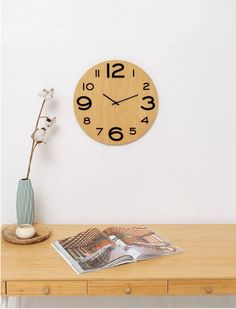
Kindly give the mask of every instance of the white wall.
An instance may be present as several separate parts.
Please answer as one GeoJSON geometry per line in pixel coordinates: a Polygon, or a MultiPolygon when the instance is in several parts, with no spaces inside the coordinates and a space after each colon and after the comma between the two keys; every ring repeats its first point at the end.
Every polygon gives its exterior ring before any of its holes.
{"type": "Polygon", "coordinates": [[[48,223],[235,223],[236,213],[235,177],[236,173],[236,145],[235,141],[236,125],[236,96],[235,92],[236,74],[236,1],[204,0],[161,1],[155,0],[3,0],[3,44],[2,163],[2,223],[16,222],[15,198],[18,179],[25,176],[35,118],[40,106],[40,99],[37,95],[38,91],[46,85],[52,85],[56,91],[57,102],[47,106],[48,114],[57,116],[58,123],[51,135],[47,145],[40,147],[35,153],[31,177],[35,193],[37,212],[37,221],[48,223]],[[146,135],[136,142],[123,146],[106,146],[92,140],[84,133],[76,121],[73,110],[73,92],[78,81],[85,71],[93,65],[107,59],[123,59],[137,64],[146,70],[156,84],[159,93],[160,105],[159,113],[154,125],[146,135]]]}

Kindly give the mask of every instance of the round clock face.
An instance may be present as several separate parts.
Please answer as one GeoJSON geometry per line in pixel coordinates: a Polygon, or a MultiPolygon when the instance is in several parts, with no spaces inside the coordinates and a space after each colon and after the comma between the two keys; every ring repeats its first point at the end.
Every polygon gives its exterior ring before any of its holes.
{"type": "Polygon", "coordinates": [[[129,62],[118,60],[110,60],[98,64],[89,69],[81,78],[76,87],[74,97],[74,109],[76,117],[80,125],[89,136],[98,141],[105,144],[117,145],[126,144],[136,140],[146,133],[150,128],[154,121],[157,114],[158,106],[158,98],[157,91],[154,84],[148,74],[139,67],[129,62]]]}

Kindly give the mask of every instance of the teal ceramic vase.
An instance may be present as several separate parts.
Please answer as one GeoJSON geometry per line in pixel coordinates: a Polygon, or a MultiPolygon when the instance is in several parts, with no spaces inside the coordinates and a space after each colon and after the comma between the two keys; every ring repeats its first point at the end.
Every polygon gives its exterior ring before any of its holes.
{"type": "Polygon", "coordinates": [[[34,222],[34,217],[35,213],[34,208],[34,194],[32,186],[30,179],[21,179],[18,184],[17,193],[16,205],[17,219],[17,223],[20,224],[33,224],[34,222]]]}

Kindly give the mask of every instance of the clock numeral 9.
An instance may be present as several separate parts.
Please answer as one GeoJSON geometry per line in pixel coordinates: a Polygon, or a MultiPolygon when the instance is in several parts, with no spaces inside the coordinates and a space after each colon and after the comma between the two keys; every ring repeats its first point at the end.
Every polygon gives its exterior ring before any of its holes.
{"type": "Polygon", "coordinates": [[[77,103],[79,107],[80,110],[87,110],[91,108],[92,104],[92,102],[90,98],[86,96],[81,96],[77,98],[77,103]]]}
{"type": "Polygon", "coordinates": [[[147,100],[147,101],[146,103],[150,105],[149,107],[143,106],[141,106],[142,109],[147,110],[151,110],[155,107],[154,98],[151,96],[146,96],[141,99],[143,100],[147,100]]]}
{"type": "MultiPolygon", "coordinates": [[[[116,63],[112,65],[112,68],[118,67],[115,71],[114,69],[111,75],[112,78],[123,78],[126,76],[118,74],[117,73],[124,70],[124,65],[121,63],[116,63]]],[[[110,72],[111,74],[110,70],[111,72],[110,67],[110,63],[107,63],[107,78],[110,78],[110,72]]]]}
{"type": "Polygon", "coordinates": [[[108,133],[109,138],[114,141],[119,141],[123,139],[123,137],[122,128],[118,127],[114,127],[110,129],[108,133]]]}

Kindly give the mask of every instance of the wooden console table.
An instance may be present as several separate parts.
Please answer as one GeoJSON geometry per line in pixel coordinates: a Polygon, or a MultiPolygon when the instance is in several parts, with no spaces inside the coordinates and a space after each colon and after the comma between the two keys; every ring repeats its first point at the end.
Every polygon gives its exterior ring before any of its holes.
{"type": "Polygon", "coordinates": [[[154,229],[157,233],[184,249],[184,253],[123,265],[112,268],[90,273],[76,274],[51,246],[52,242],[75,234],[88,228],[95,227],[103,229],[108,225],[48,225],[52,232],[49,239],[41,243],[29,245],[16,245],[2,241],[2,296],[6,296],[55,295],[184,295],[231,295],[236,294],[236,225],[184,225],[147,225],[154,229]]]}

